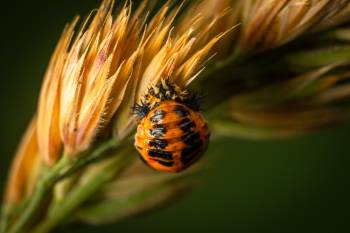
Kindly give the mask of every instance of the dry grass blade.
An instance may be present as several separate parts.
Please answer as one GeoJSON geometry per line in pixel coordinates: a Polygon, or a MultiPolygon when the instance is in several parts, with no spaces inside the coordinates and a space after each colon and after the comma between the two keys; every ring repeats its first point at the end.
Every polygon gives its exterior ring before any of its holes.
{"type": "MultiPolygon", "coordinates": [[[[288,1],[270,0],[266,1],[262,0],[257,0],[250,9],[249,13],[242,25],[243,31],[240,43],[240,49],[243,51],[256,50],[264,50],[280,46],[292,40],[301,35],[310,31],[316,31],[326,27],[327,24],[337,25],[344,21],[344,7],[349,7],[349,1],[339,0],[334,1],[326,0],[315,1],[309,0],[294,0],[288,1]]],[[[250,5],[252,3],[246,3],[250,5]]]]}

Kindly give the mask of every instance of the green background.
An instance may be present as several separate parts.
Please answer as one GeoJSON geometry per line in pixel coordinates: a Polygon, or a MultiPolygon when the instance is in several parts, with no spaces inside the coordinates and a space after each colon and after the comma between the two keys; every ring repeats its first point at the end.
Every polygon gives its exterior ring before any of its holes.
{"type": "MultiPolygon", "coordinates": [[[[349,184],[350,173],[349,167],[349,125],[345,125],[337,129],[290,140],[254,141],[233,139],[211,144],[209,154],[216,157],[207,158],[209,162],[203,178],[202,186],[179,202],[146,216],[142,216],[111,226],[77,229],[64,232],[151,232],[156,233],[165,232],[169,233],[176,232],[286,232],[350,232],[349,215],[349,184]]],[[[84,15],[99,4],[97,0],[16,1],[2,3],[0,43],[1,48],[0,73],[1,124],[0,137],[0,189],[2,193],[11,157],[21,136],[35,109],[41,81],[51,54],[63,27],[77,13],[84,15]]]]}

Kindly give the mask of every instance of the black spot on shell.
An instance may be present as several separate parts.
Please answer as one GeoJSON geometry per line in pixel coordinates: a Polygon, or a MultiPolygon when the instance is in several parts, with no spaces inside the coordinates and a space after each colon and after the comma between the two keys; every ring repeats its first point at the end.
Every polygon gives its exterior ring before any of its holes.
{"type": "Polygon", "coordinates": [[[150,118],[151,122],[156,124],[160,122],[160,121],[164,119],[166,113],[163,111],[159,109],[155,111],[153,116],[150,118]]]}
{"type": "Polygon", "coordinates": [[[192,163],[197,157],[193,156],[189,156],[191,157],[185,157],[181,158],[181,162],[185,165],[188,165],[192,163]]]}
{"type": "Polygon", "coordinates": [[[173,159],[172,153],[170,152],[163,151],[159,150],[149,150],[148,153],[149,156],[155,158],[165,159],[169,160],[173,159]]]}
{"type": "Polygon", "coordinates": [[[200,151],[201,147],[202,147],[203,143],[201,140],[197,141],[197,142],[190,145],[189,145],[181,151],[181,160],[184,164],[187,160],[188,162],[188,158],[192,158],[192,157],[196,156],[197,153],[196,152],[200,151]]]}
{"type": "Polygon", "coordinates": [[[152,129],[150,129],[150,135],[151,135],[158,138],[158,137],[162,137],[166,132],[166,129],[164,125],[160,125],[158,124],[153,126],[155,127],[152,129]]]}
{"type": "Polygon", "coordinates": [[[174,164],[174,162],[172,161],[164,161],[156,160],[158,163],[164,166],[168,167],[172,167],[174,164]]]}
{"type": "Polygon", "coordinates": [[[200,136],[198,132],[193,132],[193,131],[189,133],[183,136],[182,135],[182,139],[187,145],[191,145],[199,141],[200,140],[200,136]]]}
{"type": "Polygon", "coordinates": [[[189,115],[189,111],[184,108],[183,106],[179,105],[177,105],[175,109],[174,110],[174,111],[177,115],[181,117],[185,117],[189,115]]]}
{"type": "Polygon", "coordinates": [[[184,118],[179,124],[179,126],[183,132],[187,132],[192,131],[192,129],[196,127],[196,124],[188,118],[184,118]]]}
{"type": "Polygon", "coordinates": [[[168,145],[168,144],[167,140],[163,139],[153,139],[155,140],[151,140],[149,143],[149,147],[150,146],[157,149],[165,149],[168,145]]]}

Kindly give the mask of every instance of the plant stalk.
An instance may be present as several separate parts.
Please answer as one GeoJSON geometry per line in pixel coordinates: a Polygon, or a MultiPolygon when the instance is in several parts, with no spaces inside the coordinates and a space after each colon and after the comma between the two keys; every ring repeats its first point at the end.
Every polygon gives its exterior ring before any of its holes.
{"type": "Polygon", "coordinates": [[[47,233],[54,229],[56,226],[67,218],[67,216],[72,216],[75,210],[90,197],[100,189],[105,183],[109,181],[116,176],[121,173],[126,166],[131,162],[133,157],[128,153],[122,153],[113,157],[106,165],[94,178],[94,179],[78,187],[71,192],[64,200],[64,202],[60,202],[53,205],[52,208],[55,211],[51,211],[51,215],[47,216],[31,233],[47,233]]]}
{"type": "Polygon", "coordinates": [[[67,176],[78,171],[82,167],[87,164],[99,158],[108,151],[116,148],[119,146],[120,142],[116,140],[111,140],[104,143],[97,147],[94,151],[86,152],[78,156],[80,158],[77,160],[73,160],[66,156],[62,156],[61,160],[53,167],[48,170],[39,181],[33,194],[27,205],[24,209],[23,214],[20,215],[18,219],[12,227],[7,233],[22,233],[27,225],[35,214],[42,202],[45,198],[52,190],[55,184],[67,176]]]}

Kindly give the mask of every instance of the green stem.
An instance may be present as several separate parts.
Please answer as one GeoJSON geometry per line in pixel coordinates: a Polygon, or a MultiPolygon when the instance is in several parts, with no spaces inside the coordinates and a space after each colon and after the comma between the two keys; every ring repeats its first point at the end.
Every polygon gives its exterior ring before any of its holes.
{"type": "Polygon", "coordinates": [[[23,212],[23,211],[27,206],[28,202],[29,204],[29,200],[28,198],[18,203],[13,204],[5,203],[7,204],[4,203],[1,210],[0,228],[0,232],[3,233],[7,232],[7,229],[9,229],[9,227],[14,221],[19,214],[23,212]]]}
{"type": "Polygon", "coordinates": [[[75,172],[82,167],[87,164],[92,162],[100,157],[106,152],[116,147],[120,144],[115,140],[110,140],[100,145],[97,149],[92,152],[86,152],[78,156],[79,160],[70,160],[67,156],[63,156],[61,160],[53,167],[48,170],[44,175],[42,179],[38,181],[35,191],[30,199],[28,204],[24,210],[23,214],[20,215],[18,220],[16,221],[14,225],[7,233],[19,233],[23,232],[24,227],[28,224],[45,198],[52,190],[56,183],[64,178],[69,175],[75,172]]]}
{"type": "Polygon", "coordinates": [[[292,135],[300,134],[300,132],[273,128],[255,127],[250,125],[246,125],[234,122],[231,118],[230,120],[219,120],[213,121],[211,125],[213,132],[214,139],[218,137],[231,137],[251,139],[260,140],[264,139],[266,140],[271,139],[275,139],[289,137],[292,135]]]}
{"type": "Polygon", "coordinates": [[[1,211],[0,226],[0,233],[5,233],[6,229],[8,228],[9,222],[9,221],[13,215],[15,211],[15,209],[18,209],[13,205],[7,204],[3,204],[1,211]]]}
{"type": "Polygon", "coordinates": [[[54,185],[56,181],[56,178],[59,174],[62,168],[63,168],[69,164],[69,160],[68,160],[65,155],[52,169],[50,169],[38,183],[35,191],[24,211],[16,222],[14,226],[10,229],[9,233],[20,233],[29,221],[39,207],[42,201],[50,191],[54,185]]]}
{"type": "Polygon", "coordinates": [[[47,218],[34,229],[31,233],[47,233],[54,229],[57,225],[63,221],[70,215],[83,203],[90,197],[100,189],[105,183],[109,181],[121,172],[129,163],[133,157],[128,153],[123,153],[116,156],[110,159],[105,166],[101,169],[99,173],[95,175],[93,179],[81,185],[76,188],[65,198],[63,202],[59,202],[52,206],[52,211],[50,211],[51,215],[47,216],[47,218]]]}
{"type": "Polygon", "coordinates": [[[345,45],[343,46],[333,46],[329,48],[317,49],[304,51],[293,53],[287,56],[287,61],[290,65],[296,69],[304,68],[308,68],[319,67],[328,65],[341,62],[342,61],[349,61],[350,57],[350,46],[345,45]]]}
{"type": "Polygon", "coordinates": [[[72,163],[70,163],[70,166],[67,166],[62,173],[57,179],[61,180],[87,165],[96,161],[100,159],[104,159],[106,157],[102,156],[104,155],[110,150],[117,148],[117,147],[123,142],[112,139],[101,144],[94,150],[92,151],[88,151],[79,155],[78,154],[79,159],[72,163]]]}

